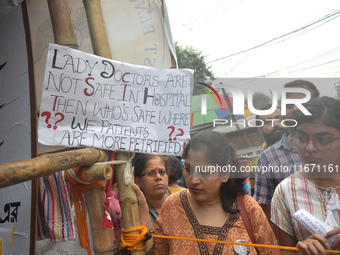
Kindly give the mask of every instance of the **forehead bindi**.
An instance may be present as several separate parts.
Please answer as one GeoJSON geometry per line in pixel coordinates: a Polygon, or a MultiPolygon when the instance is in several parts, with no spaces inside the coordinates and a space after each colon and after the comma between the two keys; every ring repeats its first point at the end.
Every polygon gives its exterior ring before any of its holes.
{"type": "Polygon", "coordinates": [[[165,162],[159,157],[154,157],[156,158],[152,158],[147,161],[146,166],[145,165],[146,170],[150,170],[165,169],[165,162]]]}

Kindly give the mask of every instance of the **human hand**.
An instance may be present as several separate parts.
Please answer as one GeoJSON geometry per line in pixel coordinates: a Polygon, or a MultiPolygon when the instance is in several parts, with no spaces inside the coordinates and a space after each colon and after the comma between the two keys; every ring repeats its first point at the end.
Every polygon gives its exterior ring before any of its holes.
{"type": "Polygon", "coordinates": [[[329,249],[329,245],[327,240],[325,238],[318,234],[315,233],[310,236],[310,237],[303,241],[299,241],[296,246],[298,248],[304,250],[297,253],[300,255],[318,255],[320,254],[325,255],[327,254],[326,249],[329,249]]]}
{"type": "Polygon", "coordinates": [[[132,184],[132,188],[135,192],[137,197],[138,205],[139,207],[145,209],[145,208],[149,209],[148,208],[147,202],[143,193],[139,187],[139,186],[134,183],[132,184]]]}
{"type": "Polygon", "coordinates": [[[339,250],[340,248],[340,236],[335,236],[339,234],[340,234],[340,228],[338,227],[339,228],[335,228],[327,233],[325,237],[326,238],[328,239],[329,238],[333,236],[335,237],[335,240],[332,242],[331,249],[335,250],[339,250]]]}
{"type": "Polygon", "coordinates": [[[143,193],[139,187],[134,182],[132,185],[132,188],[135,192],[137,197],[138,205],[139,212],[140,216],[141,223],[149,229],[153,229],[153,228],[149,212],[149,208],[147,202],[143,193]]]}

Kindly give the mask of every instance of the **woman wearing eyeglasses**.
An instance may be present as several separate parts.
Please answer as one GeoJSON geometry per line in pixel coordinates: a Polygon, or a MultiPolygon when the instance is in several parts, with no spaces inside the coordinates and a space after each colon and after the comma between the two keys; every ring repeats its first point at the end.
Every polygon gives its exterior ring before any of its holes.
{"type": "MultiPolygon", "coordinates": [[[[329,97],[319,97],[303,105],[312,115],[305,115],[301,112],[298,112],[293,116],[297,123],[292,141],[298,150],[300,156],[305,164],[292,175],[280,183],[276,189],[272,201],[271,219],[278,227],[278,240],[280,245],[295,247],[295,246],[303,250],[299,254],[326,254],[326,249],[331,249],[336,250],[340,248],[340,237],[334,236],[340,233],[340,222],[339,218],[340,208],[340,169],[338,169],[340,162],[340,101],[334,99],[329,97]],[[302,208],[322,221],[327,223],[333,229],[324,237],[316,233],[312,233],[305,228],[297,221],[293,218],[293,214],[302,208]],[[334,241],[329,245],[326,238],[332,237],[336,237],[334,241]]],[[[282,251],[282,254],[297,254],[293,251],[282,251]]]]}
{"type": "Polygon", "coordinates": [[[161,208],[165,200],[169,196],[166,194],[168,187],[168,176],[164,157],[158,155],[146,154],[142,154],[137,157],[134,163],[134,168],[135,182],[143,192],[148,204],[149,209],[149,213],[152,221],[153,226],[155,227],[155,222],[157,219],[161,208]]]}

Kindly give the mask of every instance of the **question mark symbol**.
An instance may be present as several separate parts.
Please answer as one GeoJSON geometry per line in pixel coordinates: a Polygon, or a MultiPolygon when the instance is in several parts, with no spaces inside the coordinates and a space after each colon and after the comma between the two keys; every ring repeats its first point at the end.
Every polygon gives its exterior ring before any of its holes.
{"type": "Polygon", "coordinates": [[[175,127],[174,126],[170,126],[166,129],[170,129],[168,128],[172,129],[172,130],[169,135],[169,141],[172,141],[171,135],[172,135],[175,129],[175,127]]]}
{"type": "Polygon", "coordinates": [[[178,130],[182,133],[176,135],[175,138],[173,139],[174,141],[178,139],[176,137],[179,136],[183,136],[184,132],[183,129],[179,128],[178,130]]]}
{"type": "Polygon", "coordinates": [[[56,113],[55,116],[56,118],[56,116],[60,116],[61,118],[57,121],[56,121],[54,126],[53,129],[56,130],[57,128],[57,123],[62,121],[62,119],[63,121],[65,117],[64,114],[60,113],[56,113]]]}
{"type": "Polygon", "coordinates": [[[42,117],[46,116],[45,122],[48,124],[47,127],[47,128],[51,128],[52,126],[53,125],[49,124],[49,120],[51,116],[51,113],[47,111],[46,111],[42,113],[41,116],[42,117]]]}

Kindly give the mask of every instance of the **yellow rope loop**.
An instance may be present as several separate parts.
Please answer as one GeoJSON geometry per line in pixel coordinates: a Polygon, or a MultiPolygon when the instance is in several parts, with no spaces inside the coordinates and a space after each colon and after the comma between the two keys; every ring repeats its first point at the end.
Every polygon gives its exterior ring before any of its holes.
{"type": "Polygon", "coordinates": [[[146,244],[142,247],[139,248],[135,246],[145,239],[145,235],[147,234],[147,228],[143,225],[142,225],[139,227],[128,229],[122,229],[121,244],[121,249],[124,248],[128,249],[129,250],[142,250],[146,248],[146,244]],[[127,234],[130,232],[138,231],[139,229],[141,233],[139,234],[127,234]]]}

